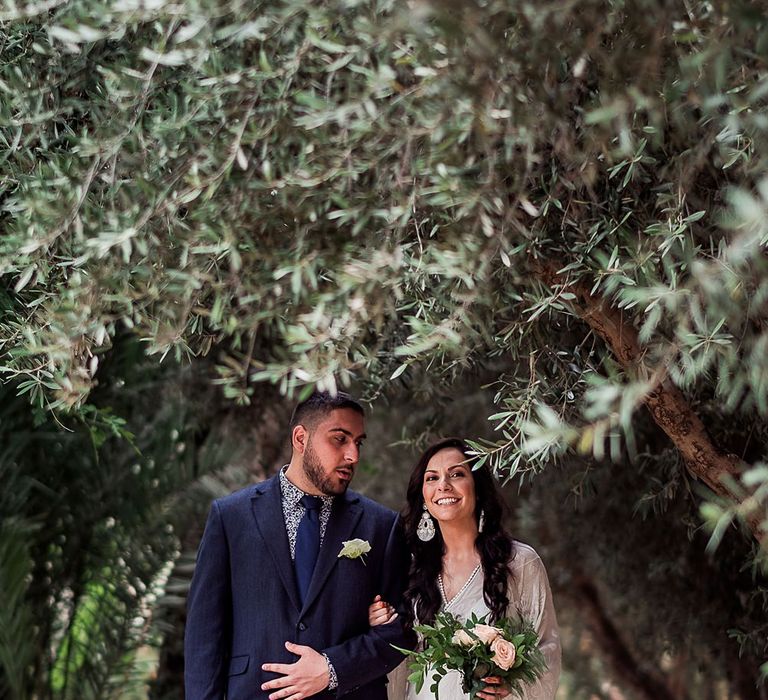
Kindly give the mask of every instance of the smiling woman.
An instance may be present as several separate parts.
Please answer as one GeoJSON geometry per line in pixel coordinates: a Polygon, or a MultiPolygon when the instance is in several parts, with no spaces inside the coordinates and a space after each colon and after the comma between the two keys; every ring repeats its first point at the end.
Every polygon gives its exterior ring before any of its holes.
{"type": "MultiPolygon", "coordinates": [[[[538,681],[525,687],[523,700],[553,700],[557,688],[560,669],[560,642],[551,592],[543,562],[532,548],[511,538],[502,525],[504,505],[487,464],[478,466],[471,450],[463,440],[450,438],[435,443],[423,453],[413,470],[409,481],[405,515],[406,535],[412,557],[406,601],[406,619],[409,624],[433,624],[438,612],[449,612],[465,620],[474,615],[495,621],[520,615],[533,623],[548,669],[538,681]]],[[[433,677],[419,690],[407,682],[405,663],[391,676],[389,692],[392,700],[425,700],[432,697],[433,677]]],[[[451,671],[439,683],[439,697],[449,700],[464,700],[469,696],[462,688],[461,674],[451,671]]],[[[491,700],[508,696],[510,691],[497,676],[482,678],[486,685],[475,697],[491,700]]],[[[386,622],[377,612],[386,606],[386,601],[377,601],[370,609],[370,624],[386,622]]]]}
{"type": "MultiPolygon", "coordinates": [[[[466,457],[459,448],[449,447],[437,452],[431,457],[424,472],[422,493],[427,512],[439,522],[441,530],[458,527],[464,530],[469,535],[476,534],[479,524],[475,517],[475,486],[466,457]]],[[[479,563],[479,554],[476,559],[479,563]]]]}

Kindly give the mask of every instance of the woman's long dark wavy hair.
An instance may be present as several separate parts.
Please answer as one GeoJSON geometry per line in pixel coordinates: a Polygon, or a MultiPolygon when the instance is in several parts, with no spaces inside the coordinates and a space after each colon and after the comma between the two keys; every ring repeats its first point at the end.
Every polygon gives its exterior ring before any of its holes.
{"type": "MultiPolygon", "coordinates": [[[[406,593],[406,622],[411,626],[414,622],[414,612],[420,624],[432,624],[442,602],[437,580],[442,568],[442,558],[445,552],[444,540],[436,523],[434,538],[427,542],[420,541],[416,533],[423,511],[424,500],[422,490],[426,467],[432,457],[443,449],[458,449],[465,457],[470,470],[476,465],[477,459],[466,442],[458,438],[447,438],[434,443],[423,453],[412,471],[407,490],[407,504],[403,514],[407,542],[412,555],[409,576],[409,583],[406,593]]],[[[478,534],[476,541],[484,576],[484,598],[494,620],[504,617],[509,603],[507,592],[510,573],[509,565],[514,555],[513,540],[503,526],[504,503],[486,463],[472,471],[476,496],[475,517],[479,520],[480,512],[484,514],[483,532],[478,534]]]]}

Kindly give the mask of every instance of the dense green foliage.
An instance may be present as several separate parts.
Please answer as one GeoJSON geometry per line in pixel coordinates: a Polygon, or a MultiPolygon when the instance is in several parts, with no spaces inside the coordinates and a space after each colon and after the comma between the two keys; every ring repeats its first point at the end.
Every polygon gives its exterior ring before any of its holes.
{"type": "Polygon", "coordinates": [[[532,452],[539,465],[578,433],[563,427],[543,405],[555,406],[565,419],[596,424],[585,444],[601,453],[606,432],[619,422],[626,430],[654,369],[666,372],[684,389],[710,384],[727,410],[764,416],[768,411],[764,316],[767,293],[763,188],[766,117],[762,112],[767,29],[761,17],[744,4],[696,3],[688,7],[645,2],[535,3],[357,3],[353,2],[178,5],[84,2],[6,12],[2,120],[6,142],[2,270],[13,283],[3,327],[6,375],[19,378],[36,401],[71,407],[84,400],[113,334],[127,325],[158,355],[220,352],[220,381],[229,395],[246,402],[258,380],[279,381],[284,391],[311,381],[328,387],[362,374],[377,383],[417,362],[430,362],[435,371],[499,352],[526,359],[528,366],[499,396],[508,433],[497,453],[508,467],[532,452]],[[572,325],[569,284],[580,278],[624,311],[640,329],[647,369],[625,377],[604,366],[603,352],[582,329],[551,343],[552,328],[572,325]],[[544,285],[539,265],[550,263],[563,272],[554,288],[544,285]],[[548,428],[522,450],[531,418],[548,428]]]}
{"type": "MultiPolygon", "coordinates": [[[[768,217],[768,70],[768,24],[757,5],[743,0],[534,2],[526,0],[327,0],[242,3],[238,0],[4,2],[0,11],[0,276],[0,371],[7,381],[8,431],[31,436],[3,461],[2,528],[3,591],[15,602],[28,596],[54,611],[73,590],[86,616],[95,604],[116,605],[104,578],[119,577],[111,553],[86,562],[81,545],[53,521],[45,503],[24,495],[34,481],[84,497],[76,516],[71,503],[54,517],[92,523],[81,530],[112,551],[151,552],[157,563],[173,549],[150,514],[178,484],[174,478],[151,498],[138,484],[106,508],[97,478],[133,485],[128,455],[107,464],[86,459],[86,427],[44,443],[53,420],[111,430],[132,410],[119,396],[97,397],[119,338],[132,334],[156,361],[211,354],[224,395],[243,404],[259,401],[259,382],[273,382],[285,393],[364,381],[372,398],[428,379],[435,387],[472,367],[495,367],[496,410],[488,457],[502,475],[522,478],[543,470],[567,450],[634,466],[644,487],[633,491],[643,504],[655,490],[658,514],[699,464],[676,457],[658,436],[639,445],[636,433],[649,430],[642,403],[664,380],[678,386],[718,447],[743,461],[739,483],[730,475],[731,498],[712,499],[703,509],[719,540],[737,513],[762,521],[768,486],[765,440],[768,405],[768,217]],[[643,355],[628,364],[592,329],[606,308],[639,335],[643,355]],[[50,577],[59,587],[39,596],[25,584],[33,567],[79,562],[78,574],[50,577]],[[145,530],[128,517],[123,534],[103,524],[123,507],[143,514],[145,530]],[[71,450],[79,457],[69,471],[60,467],[71,450]],[[27,396],[33,409],[11,400],[8,392],[27,396]]],[[[16,653],[0,647],[2,679],[15,689],[45,655],[16,653]]],[[[18,630],[29,624],[30,606],[1,611],[18,630]]],[[[78,643],[78,616],[71,614],[50,624],[70,623],[66,651],[78,643]]],[[[702,492],[685,491],[686,519],[698,507],[702,492]]],[[[630,518],[627,504],[613,511],[609,499],[602,519],[630,518]]],[[[68,677],[63,660],[38,678],[68,677]]],[[[167,448],[149,438],[140,444],[147,455],[167,448]]],[[[766,654],[756,621],[754,655],[766,654]]],[[[123,629],[109,654],[128,647],[123,629]]],[[[147,585],[150,569],[137,565],[135,575],[147,585]]]]}
{"type": "MultiPolygon", "coordinates": [[[[134,343],[132,352],[112,355],[112,380],[99,388],[93,398],[99,410],[91,403],[78,419],[59,424],[43,413],[31,415],[26,401],[3,391],[0,439],[4,447],[0,461],[0,599],[0,695],[13,698],[106,698],[116,689],[124,690],[134,682],[131,650],[154,634],[146,614],[162,590],[163,576],[178,547],[170,498],[194,478],[194,464],[185,448],[192,424],[179,404],[179,393],[153,405],[161,376],[142,363],[134,343]],[[128,433],[126,419],[141,430],[136,436],[128,433]],[[112,415],[109,404],[124,413],[126,420],[112,415]]],[[[163,388],[169,393],[174,386],[167,376],[163,388]]]]}

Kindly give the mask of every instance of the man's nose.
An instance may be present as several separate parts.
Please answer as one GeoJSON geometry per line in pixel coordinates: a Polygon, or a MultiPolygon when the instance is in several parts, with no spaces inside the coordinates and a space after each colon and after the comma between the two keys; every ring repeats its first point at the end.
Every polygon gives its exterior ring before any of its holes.
{"type": "Polygon", "coordinates": [[[359,447],[354,444],[350,444],[345,451],[344,457],[345,461],[351,464],[355,464],[359,458],[359,447]]]}

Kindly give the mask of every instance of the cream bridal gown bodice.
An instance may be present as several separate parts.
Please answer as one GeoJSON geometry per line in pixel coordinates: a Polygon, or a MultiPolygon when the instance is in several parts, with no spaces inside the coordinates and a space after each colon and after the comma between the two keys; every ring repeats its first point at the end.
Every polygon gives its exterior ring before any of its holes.
{"type": "MultiPolygon", "coordinates": [[[[561,653],[559,635],[549,582],[543,563],[534,549],[527,545],[515,542],[516,554],[510,567],[512,572],[509,584],[509,616],[516,615],[518,608],[525,617],[533,622],[540,639],[539,645],[547,664],[547,671],[535,684],[526,686],[522,700],[554,700],[560,675],[561,653]]],[[[490,612],[483,598],[483,575],[481,569],[469,583],[447,604],[443,604],[442,610],[466,619],[474,612],[479,618],[490,612]]],[[[432,684],[431,678],[427,678],[419,694],[407,681],[409,670],[404,662],[389,674],[388,700],[435,700],[429,689],[432,684]]],[[[442,680],[439,686],[439,700],[466,700],[469,696],[461,690],[461,674],[451,670],[442,680]]],[[[517,696],[513,693],[508,699],[514,700],[517,696]]]]}

